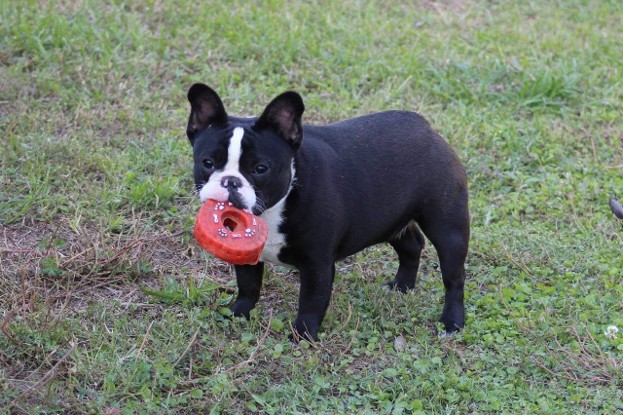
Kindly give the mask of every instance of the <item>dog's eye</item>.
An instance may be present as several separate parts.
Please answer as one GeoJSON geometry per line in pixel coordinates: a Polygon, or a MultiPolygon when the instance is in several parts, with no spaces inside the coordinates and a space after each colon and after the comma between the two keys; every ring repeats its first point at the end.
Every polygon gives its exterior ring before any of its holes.
{"type": "Polygon", "coordinates": [[[212,170],[214,167],[214,163],[209,159],[204,159],[202,163],[203,167],[207,169],[208,170],[212,170]]]}
{"type": "Polygon", "coordinates": [[[263,174],[267,172],[268,171],[268,167],[266,165],[262,164],[258,164],[255,168],[253,172],[255,174],[263,174]]]}

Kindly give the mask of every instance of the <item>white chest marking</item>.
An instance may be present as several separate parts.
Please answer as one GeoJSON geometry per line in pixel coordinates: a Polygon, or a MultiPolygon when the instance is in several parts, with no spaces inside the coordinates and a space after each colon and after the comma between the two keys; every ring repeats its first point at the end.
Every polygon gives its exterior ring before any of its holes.
{"type": "Polygon", "coordinates": [[[274,206],[264,212],[260,217],[266,222],[268,229],[268,235],[266,243],[261,255],[260,261],[266,261],[277,264],[283,265],[277,256],[285,244],[285,235],[279,232],[279,227],[283,220],[283,212],[286,198],[285,197],[274,206]]]}
{"type": "Polygon", "coordinates": [[[268,235],[266,243],[261,255],[260,260],[269,262],[280,265],[286,265],[279,260],[278,255],[283,247],[286,245],[285,235],[279,231],[279,227],[283,221],[284,217],[285,202],[291,190],[295,180],[295,175],[294,160],[291,165],[292,179],[286,195],[273,206],[259,216],[266,222],[268,229],[268,235]]]}

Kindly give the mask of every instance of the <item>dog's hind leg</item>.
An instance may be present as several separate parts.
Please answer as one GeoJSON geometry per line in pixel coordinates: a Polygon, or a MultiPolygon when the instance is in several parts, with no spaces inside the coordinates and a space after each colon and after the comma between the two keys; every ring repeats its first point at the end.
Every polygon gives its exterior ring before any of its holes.
{"type": "Polygon", "coordinates": [[[465,262],[468,250],[469,238],[469,217],[465,203],[464,212],[454,210],[455,217],[443,217],[435,216],[433,221],[424,222],[420,223],[421,229],[434,246],[438,254],[445,291],[445,301],[443,311],[439,321],[443,323],[448,334],[464,327],[465,322],[464,309],[464,302],[465,262]]]}
{"type": "Polygon", "coordinates": [[[401,292],[405,292],[414,288],[418,271],[421,253],[425,243],[423,235],[414,223],[410,223],[407,227],[389,242],[398,255],[399,261],[399,267],[394,280],[387,283],[388,286],[401,292]]]}

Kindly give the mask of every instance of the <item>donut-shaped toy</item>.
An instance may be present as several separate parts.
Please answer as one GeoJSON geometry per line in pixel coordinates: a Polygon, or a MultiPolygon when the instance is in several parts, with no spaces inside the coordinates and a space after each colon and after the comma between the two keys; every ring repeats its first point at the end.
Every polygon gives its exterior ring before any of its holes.
{"type": "Polygon", "coordinates": [[[195,223],[194,232],[195,239],[206,251],[223,260],[235,265],[256,264],[259,260],[267,238],[268,231],[266,223],[258,217],[245,210],[238,209],[228,202],[220,202],[209,199],[202,204],[195,223]]]}

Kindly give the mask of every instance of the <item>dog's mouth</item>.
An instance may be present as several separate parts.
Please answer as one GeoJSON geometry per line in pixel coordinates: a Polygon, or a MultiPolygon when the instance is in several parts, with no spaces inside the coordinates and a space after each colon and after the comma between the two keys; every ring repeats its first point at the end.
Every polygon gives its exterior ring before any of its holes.
{"type": "Polygon", "coordinates": [[[230,189],[229,192],[228,202],[232,204],[234,206],[239,209],[247,209],[247,207],[244,202],[242,195],[235,189],[230,189]]]}
{"type": "Polygon", "coordinates": [[[202,202],[209,199],[215,200],[221,202],[227,202],[239,209],[251,211],[256,203],[256,198],[252,191],[251,193],[248,186],[241,187],[233,186],[229,186],[225,187],[212,181],[208,181],[201,186],[197,185],[198,195],[202,202]]]}

